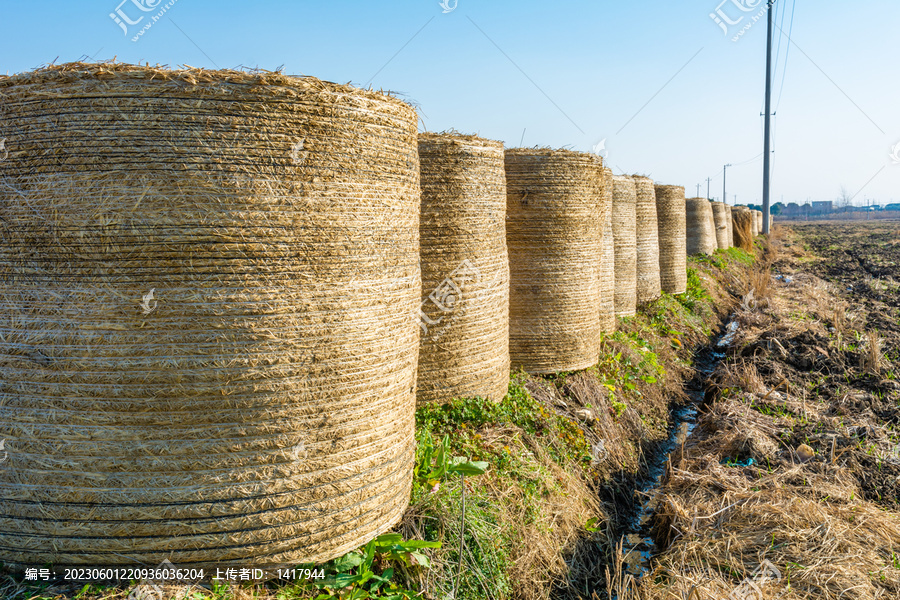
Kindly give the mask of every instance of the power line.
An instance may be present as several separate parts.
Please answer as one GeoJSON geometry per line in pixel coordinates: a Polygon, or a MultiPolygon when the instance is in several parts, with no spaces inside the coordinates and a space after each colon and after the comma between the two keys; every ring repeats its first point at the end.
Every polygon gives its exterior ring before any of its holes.
{"type": "MultiPolygon", "coordinates": [[[[780,103],[784,87],[784,84],[789,55],[791,37],[794,19],[796,0],[793,0],[791,11],[791,18],[789,26],[788,38],[789,42],[786,46],[786,52],[784,64],[782,70],[782,79],[775,111],[777,114],[778,107],[780,103]]],[[[779,35],[779,40],[781,39],[779,35]]]]}
{"type": "MultiPolygon", "coordinates": [[[[773,63],[773,79],[777,79],[778,66],[779,62],[781,42],[782,42],[781,36],[779,36],[778,43],[775,54],[775,59],[773,63]]],[[[786,2],[781,5],[776,4],[775,8],[776,12],[774,18],[777,23],[780,6],[782,10],[780,11],[781,21],[779,26],[783,31],[783,25],[786,11],[784,9],[786,2]]]]}

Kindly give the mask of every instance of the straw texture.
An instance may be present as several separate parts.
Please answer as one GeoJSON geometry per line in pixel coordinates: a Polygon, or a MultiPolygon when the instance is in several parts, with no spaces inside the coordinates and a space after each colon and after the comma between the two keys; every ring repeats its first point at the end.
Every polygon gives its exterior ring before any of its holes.
{"type": "Polygon", "coordinates": [[[732,207],[726,204],[725,206],[726,214],[726,220],[727,232],[726,237],[728,248],[733,247],[734,243],[733,230],[733,211],[732,207]]]}
{"type": "Polygon", "coordinates": [[[543,374],[582,369],[595,365],[599,355],[600,323],[598,306],[601,227],[600,211],[602,194],[601,159],[595,155],[564,150],[538,149],[508,149],[506,153],[507,197],[507,238],[510,266],[510,352],[512,369],[523,368],[530,373],[543,374]]]}
{"type": "Polygon", "coordinates": [[[602,190],[600,211],[602,224],[601,259],[599,268],[600,310],[600,327],[602,333],[614,333],[617,327],[617,322],[615,312],[615,258],[612,222],[613,173],[610,168],[602,167],[602,190]]]}
{"type": "Polygon", "coordinates": [[[733,212],[733,243],[735,247],[738,247],[748,252],[752,252],[754,245],[754,237],[752,231],[752,225],[754,218],[750,210],[745,207],[734,207],[733,212]]]}
{"type": "Polygon", "coordinates": [[[758,236],[760,232],[759,225],[759,211],[751,209],[750,210],[752,216],[751,225],[751,233],[754,238],[758,236]]]}
{"type": "Polygon", "coordinates": [[[763,231],[763,212],[756,209],[757,230],[757,235],[762,235],[763,231]]]}
{"type": "Polygon", "coordinates": [[[724,250],[730,248],[731,246],[727,221],[728,217],[727,210],[725,204],[720,202],[712,202],[711,205],[713,214],[715,235],[718,249],[724,250]]]}
{"type": "Polygon", "coordinates": [[[688,256],[701,254],[712,255],[718,247],[713,224],[713,216],[711,204],[707,198],[691,198],[686,200],[686,233],[687,237],[686,246],[688,256]]]}
{"type": "Polygon", "coordinates": [[[682,186],[663,185],[655,185],[659,239],[660,265],[660,278],[663,291],[672,294],[680,294],[686,292],[687,288],[686,253],[686,209],[684,189],[682,186]]]}
{"type": "Polygon", "coordinates": [[[661,296],[658,225],[654,181],[646,177],[635,175],[633,179],[635,184],[636,194],[636,289],[637,303],[641,304],[655,300],[661,296]]]}
{"type": "Polygon", "coordinates": [[[634,179],[627,176],[613,176],[612,226],[614,242],[615,276],[615,308],[616,316],[633,316],[636,312],[637,299],[636,288],[637,266],[636,235],[636,191],[634,179]]]}
{"type": "Polygon", "coordinates": [[[419,141],[421,191],[420,249],[423,287],[417,397],[418,403],[447,402],[457,397],[481,397],[498,401],[506,395],[509,381],[509,270],[505,231],[506,197],[503,143],[451,133],[447,134],[420,134],[419,141]]]}
{"type": "Polygon", "coordinates": [[[72,63],[0,79],[0,126],[11,154],[0,165],[0,398],[0,428],[9,457],[0,470],[0,560],[19,566],[158,564],[165,558],[180,566],[239,564],[262,566],[321,561],[346,553],[397,523],[408,503],[414,454],[415,375],[420,335],[414,318],[421,298],[418,246],[419,195],[416,112],[396,98],[318,80],[278,74],[72,63]]]}

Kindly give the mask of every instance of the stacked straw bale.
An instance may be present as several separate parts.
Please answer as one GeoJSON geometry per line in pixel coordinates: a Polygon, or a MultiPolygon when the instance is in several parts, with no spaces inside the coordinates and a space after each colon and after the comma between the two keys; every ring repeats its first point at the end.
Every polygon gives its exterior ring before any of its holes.
{"type": "Polygon", "coordinates": [[[728,247],[733,247],[734,243],[733,242],[734,239],[733,234],[733,211],[732,207],[726,204],[725,206],[726,212],[726,220],[727,232],[726,236],[728,247]]]}
{"type": "Polygon", "coordinates": [[[610,168],[602,167],[602,188],[600,212],[602,224],[601,259],[599,267],[600,311],[600,325],[602,333],[611,333],[615,332],[617,325],[615,313],[615,258],[612,222],[613,173],[610,168]]]}
{"type": "Polygon", "coordinates": [[[695,255],[699,254],[710,255],[714,253],[718,246],[713,225],[713,216],[711,203],[705,198],[691,198],[686,200],[686,224],[687,238],[686,247],[688,255],[695,255]]]}
{"type": "Polygon", "coordinates": [[[457,397],[481,397],[498,401],[506,394],[509,381],[509,267],[505,233],[506,194],[503,143],[455,134],[420,134],[419,141],[421,192],[420,250],[423,288],[417,395],[418,403],[447,402],[457,397]]]}
{"type": "Polygon", "coordinates": [[[641,304],[655,300],[661,296],[658,223],[654,183],[651,178],[636,175],[633,176],[636,192],[636,272],[636,289],[637,303],[641,304]]]}
{"type": "Polygon", "coordinates": [[[628,176],[613,176],[612,227],[614,242],[615,286],[615,316],[625,317],[635,315],[637,302],[636,278],[637,274],[636,223],[636,189],[634,179],[628,176]]]}
{"type": "Polygon", "coordinates": [[[713,213],[715,233],[718,249],[724,250],[731,247],[728,224],[727,225],[728,217],[727,210],[725,204],[720,202],[712,202],[711,205],[713,213]]]}
{"type": "Polygon", "coordinates": [[[739,206],[733,208],[733,245],[748,252],[753,252],[754,242],[754,238],[752,234],[752,223],[754,218],[750,210],[746,207],[739,206]]]}
{"type": "Polygon", "coordinates": [[[685,194],[683,186],[663,185],[655,185],[659,238],[660,272],[662,290],[671,294],[680,294],[686,292],[687,288],[686,253],[686,213],[685,194]]]}
{"type": "Polygon", "coordinates": [[[751,233],[754,238],[758,236],[760,232],[759,223],[759,211],[751,209],[749,209],[751,213],[751,233]]]}
{"type": "Polygon", "coordinates": [[[396,98],[318,80],[267,73],[72,63],[0,79],[0,127],[11,153],[0,165],[0,301],[4,307],[0,330],[0,428],[8,457],[0,470],[0,561],[20,567],[45,565],[156,565],[167,558],[180,567],[237,564],[260,566],[320,562],[343,554],[397,524],[408,502],[414,456],[414,416],[419,327],[413,318],[422,299],[418,251],[419,190],[416,111],[396,98]]]}
{"type": "Polygon", "coordinates": [[[763,219],[764,221],[764,216],[762,211],[756,210],[757,216],[757,227],[758,235],[762,235],[764,227],[763,219]]]}
{"type": "Polygon", "coordinates": [[[595,364],[599,356],[600,333],[600,313],[598,309],[602,222],[598,215],[602,206],[602,159],[594,155],[564,150],[538,149],[508,149],[506,153],[507,199],[507,239],[510,267],[510,352],[512,369],[523,368],[530,373],[543,374],[583,369],[595,364]]]}

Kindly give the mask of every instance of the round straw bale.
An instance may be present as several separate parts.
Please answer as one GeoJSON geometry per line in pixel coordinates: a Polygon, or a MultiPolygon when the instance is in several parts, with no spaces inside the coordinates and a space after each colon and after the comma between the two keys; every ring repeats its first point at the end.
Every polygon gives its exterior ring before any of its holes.
{"type": "Polygon", "coordinates": [[[660,271],[661,284],[663,291],[672,294],[680,294],[686,292],[687,288],[686,253],[686,213],[685,194],[683,186],[663,185],[655,185],[659,237],[660,271]]]}
{"type": "Polygon", "coordinates": [[[756,212],[757,218],[757,225],[758,235],[763,235],[763,220],[764,216],[762,211],[758,210],[754,212],[756,212]]]}
{"type": "Polygon", "coordinates": [[[0,165],[0,300],[4,308],[0,325],[0,430],[8,458],[0,469],[0,561],[20,567],[46,565],[157,565],[166,558],[181,567],[235,564],[260,566],[320,562],[346,553],[396,524],[408,504],[414,456],[414,416],[421,288],[418,253],[419,190],[416,111],[394,97],[327,82],[267,72],[172,70],[131,65],[69,63],[0,79],[0,127],[11,153],[0,165]]]}
{"type": "Polygon", "coordinates": [[[753,248],[754,244],[752,232],[752,223],[754,219],[750,210],[745,207],[738,206],[733,208],[733,245],[748,252],[753,252],[753,248]]]}
{"type": "Polygon", "coordinates": [[[718,247],[713,226],[713,216],[711,204],[707,198],[691,198],[686,200],[686,227],[687,237],[686,248],[688,255],[704,254],[709,255],[713,254],[718,247]]]}
{"type": "Polygon", "coordinates": [[[508,149],[506,153],[507,197],[507,239],[510,267],[510,352],[512,369],[523,368],[530,373],[543,374],[582,369],[592,366],[598,360],[600,339],[599,285],[598,268],[601,258],[601,220],[597,216],[602,204],[601,159],[595,155],[564,150],[538,149],[508,149]]]}
{"type": "Polygon", "coordinates": [[[627,176],[613,176],[612,226],[614,243],[615,277],[615,308],[617,316],[633,316],[636,312],[637,297],[636,292],[637,259],[636,244],[636,191],[634,179],[627,176]]]}
{"type": "Polygon", "coordinates": [[[658,223],[654,183],[651,178],[636,175],[633,176],[636,192],[636,244],[637,262],[636,287],[637,303],[641,304],[655,300],[661,296],[658,223]]]}
{"type": "Polygon", "coordinates": [[[725,204],[720,202],[712,202],[711,205],[714,219],[715,233],[718,249],[727,249],[731,247],[730,238],[728,237],[729,231],[727,223],[727,210],[725,204]]]}
{"type": "Polygon", "coordinates": [[[727,244],[729,248],[733,247],[733,212],[732,207],[726,204],[725,206],[726,214],[726,219],[727,232],[726,236],[727,244]]]}
{"type": "Polygon", "coordinates": [[[470,136],[425,133],[419,136],[421,191],[420,251],[423,289],[417,395],[417,402],[447,402],[457,397],[481,397],[498,401],[506,395],[509,381],[509,267],[505,233],[506,195],[503,143],[470,136]]]}
{"type": "Polygon", "coordinates": [[[600,326],[603,333],[614,333],[617,326],[615,311],[615,259],[612,223],[613,173],[610,168],[602,167],[602,189],[600,213],[602,221],[601,259],[599,267],[600,311],[600,326]]]}
{"type": "Polygon", "coordinates": [[[751,222],[751,233],[754,238],[758,236],[760,232],[759,229],[759,215],[757,210],[749,209],[752,217],[751,222]]]}

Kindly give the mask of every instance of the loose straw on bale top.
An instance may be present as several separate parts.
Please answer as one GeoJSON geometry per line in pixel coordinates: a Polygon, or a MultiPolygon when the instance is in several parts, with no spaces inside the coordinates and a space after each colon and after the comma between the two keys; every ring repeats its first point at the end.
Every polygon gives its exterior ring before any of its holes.
{"type": "Polygon", "coordinates": [[[507,195],[507,237],[510,265],[510,351],[512,369],[523,368],[530,373],[543,374],[582,369],[595,365],[599,355],[600,327],[598,304],[601,225],[602,159],[594,155],[564,150],[538,149],[508,149],[506,153],[507,195]]]}
{"type": "Polygon", "coordinates": [[[482,397],[498,401],[507,393],[509,378],[509,267],[505,234],[506,194],[503,143],[473,136],[425,133],[418,138],[422,195],[420,231],[422,280],[423,287],[417,397],[418,402],[447,402],[457,397],[482,397]]]}
{"type": "Polygon", "coordinates": [[[754,242],[754,238],[752,234],[752,223],[754,218],[750,210],[745,207],[734,207],[733,212],[733,245],[748,252],[753,252],[754,242]]]}
{"type": "Polygon", "coordinates": [[[707,198],[691,198],[686,200],[686,222],[687,242],[686,247],[688,255],[702,254],[707,255],[713,254],[718,247],[713,226],[713,216],[711,204],[707,198]]]}
{"type": "Polygon", "coordinates": [[[636,192],[634,179],[627,176],[613,176],[612,228],[614,240],[615,278],[615,307],[617,316],[633,316],[636,312],[637,297],[636,292],[637,261],[636,242],[636,192]]]}
{"type": "Polygon", "coordinates": [[[716,240],[718,249],[727,249],[731,247],[727,222],[727,212],[725,204],[720,202],[712,202],[711,205],[713,213],[716,240]]]}
{"type": "Polygon", "coordinates": [[[0,561],[19,567],[45,565],[156,565],[166,558],[179,566],[235,564],[261,566],[323,561],[345,553],[397,524],[409,500],[414,454],[415,378],[420,329],[414,319],[419,307],[417,114],[409,105],[385,95],[321,81],[278,74],[72,63],[0,79],[0,127],[11,153],[0,165],[0,373],[0,434],[9,457],[0,470],[0,561]]]}
{"type": "Polygon", "coordinates": [[[686,292],[687,286],[686,256],[686,212],[684,190],[683,186],[661,185],[655,185],[659,236],[660,270],[661,284],[663,291],[673,294],[680,294],[686,292]]]}
{"type": "Polygon", "coordinates": [[[653,180],[647,177],[633,175],[636,192],[636,285],[637,304],[641,304],[652,301],[660,297],[661,293],[659,258],[659,240],[655,190],[653,180]]]}
{"type": "Polygon", "coordinates": [[[602,167],[602,190],[600,216],[602,223],[601,258],[599,267],[600,311],[600,325],[602,333],[611,333],[615,332],[617,325],[615,313],[615,258],[612,222],[613,174],[610,168],[602,167]]]}

